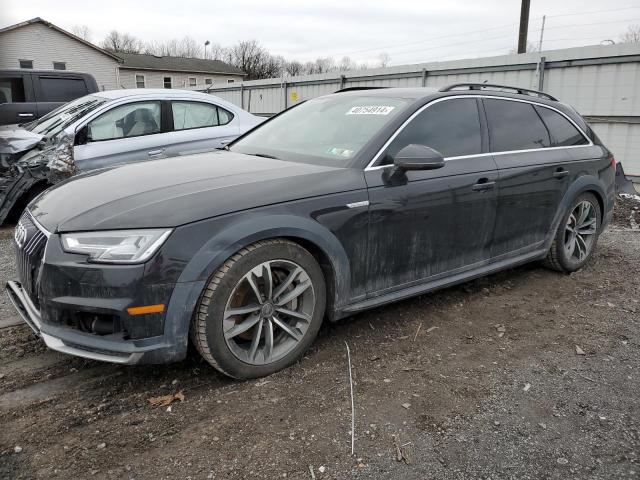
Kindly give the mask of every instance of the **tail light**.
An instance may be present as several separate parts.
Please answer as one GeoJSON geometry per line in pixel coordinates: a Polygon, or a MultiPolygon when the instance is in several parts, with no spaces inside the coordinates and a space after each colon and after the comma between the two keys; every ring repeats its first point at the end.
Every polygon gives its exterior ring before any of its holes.
{"type": "Polygon", "coordinates": [[[615,171],[616,167],[616,161],[614,156],[612,155],[610,155],[609,160],[610,158],[610,164],[611,166],[615,171]]]}

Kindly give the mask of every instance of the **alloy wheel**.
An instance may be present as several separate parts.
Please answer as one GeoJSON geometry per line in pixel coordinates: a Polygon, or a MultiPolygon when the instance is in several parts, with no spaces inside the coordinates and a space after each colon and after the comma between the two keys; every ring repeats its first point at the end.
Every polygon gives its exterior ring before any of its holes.
{"type": "Polygon", "coordinates": [[[300,266],[288,260],[271,260],[259,264],[241,278],[232,291],[224,311],[223,330],[225,340],[232,353],[241,361],[255,365],[263,365],[275,362],[293,351],[303,338],[311,323],[315,306],[315,294],[311,280],[307,272],[300,266]]]}
{"type": "Polygon", "coordinates": [[[594,245],[595,235],[597,231],[597,217],[594,205],[588,201],[580,201],[574,208],[568,219],[565,230],[565,240],[564,245],[567,256],[570,259],[580,261],[587,257],[594,245]]]}

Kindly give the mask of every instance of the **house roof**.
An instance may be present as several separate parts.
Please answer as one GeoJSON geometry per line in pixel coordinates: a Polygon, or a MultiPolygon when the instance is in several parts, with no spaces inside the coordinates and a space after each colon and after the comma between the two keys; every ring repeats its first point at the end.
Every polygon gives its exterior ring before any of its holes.
{"type": "Polygon", "coordinates": [[[0,34],[9,31],[26,26],[39,23],[44,25],[57,31],[77,41],[110,57],[119,62],[123,60],[114,54],[103,49],[61,28],[39,17],[36,17],[29,20],[5,27],[0,29],[0,34]]]}
{"type": "Polygon", "coordinates": [[[146,54],[124,53],[120,52],[116,54],[122,59],[123,63],[120,68],[166,71],[199,73],[221,74],[244,75],[244,72],[238,68],[221,61],[196,58],[187,58],[167,56],[159,56],[146,54]]]}

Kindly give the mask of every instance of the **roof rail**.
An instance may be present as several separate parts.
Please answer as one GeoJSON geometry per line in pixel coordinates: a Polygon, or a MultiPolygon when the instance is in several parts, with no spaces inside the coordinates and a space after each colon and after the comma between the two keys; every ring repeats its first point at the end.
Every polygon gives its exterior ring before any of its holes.
{"type": "Polygon", "coordinates": [[[381,89],[388,88],[390,87],[376,86],[357,86],[353,87],[348,87],[340,89],[334,92],[334,93],[338,93],[352,91],[366,90],[381,89]]]}
{"type": "Polygon", "coordinates": [[[485,89],[490,90],[498,90],[502,91],[509,90],[514,91],[519,94],[526,95],[535,95],[539,97],[554,101],[558,101],[555,97],[543,92],[525,88],[501,85],[480,83],[456,83],[443,87],[438,91],[445,92],[460,89],[464,87],[470,90],[481,90],[485,89]]]}

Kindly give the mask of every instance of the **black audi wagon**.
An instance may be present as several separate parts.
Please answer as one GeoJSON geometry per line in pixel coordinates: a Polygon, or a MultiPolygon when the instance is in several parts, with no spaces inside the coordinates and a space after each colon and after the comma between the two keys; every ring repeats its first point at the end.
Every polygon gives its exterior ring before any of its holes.
{"type": "Polygon", "coordinates": [[[185,357],[189,340],[212,366],[235,378],[266,376],[293,363],[311,345],[324,318],[331,320],[527,262],[538,261],[565,273],[581,268],[592,256],[599,234],[613,216],[615,159],[576,110],[541,92],[492,85],[460,84],[438,90],[422,88],[350,90],[309,100],[274,117],[220,151],[96,171],[62,182],[39,196],[29,206],[14,231],[19,280],[7,284],[8,293],[23,318],[51,349],[79,356],[124,364],[175,361],[185,357]]]}

